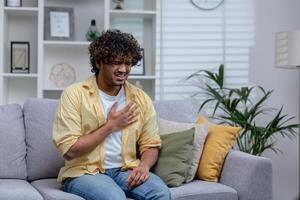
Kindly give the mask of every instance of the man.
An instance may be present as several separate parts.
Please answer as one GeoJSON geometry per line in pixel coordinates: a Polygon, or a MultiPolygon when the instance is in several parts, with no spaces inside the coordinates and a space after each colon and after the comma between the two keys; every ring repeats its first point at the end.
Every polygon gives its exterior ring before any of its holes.
{"type": "Polygon", "coordinates": [[[170,199],[170,193],[167,186],[162,182],[160,178],[148,171],[156,162],[158,155],[158,148],[162,145],[159,136],[155,110],[149,97],[141,90],[126,81],[132,66],[142,59],[141,49],[137,41],[131,34],[123,33],[117,30],[107,30],[89,46],[92,70],[95,74],[85,81],[68,86],[62,94],[53,125],[53,141],[55,145],[66,160],[65,165],[60,171],[58,181],[63,183],[63,190],[80,196],[88,200],[108,199],[119,200],[128,198],[141,199],[170,199]]]}

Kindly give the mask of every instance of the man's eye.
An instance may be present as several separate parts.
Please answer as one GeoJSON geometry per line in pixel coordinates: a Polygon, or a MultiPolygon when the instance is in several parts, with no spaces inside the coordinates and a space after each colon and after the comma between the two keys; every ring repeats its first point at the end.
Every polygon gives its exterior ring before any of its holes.
{"type": "Polygon", "coordinates": [[[121,65],[123,63],[119,61],[114,61],[114,64],[117,65],[121,65]]]}

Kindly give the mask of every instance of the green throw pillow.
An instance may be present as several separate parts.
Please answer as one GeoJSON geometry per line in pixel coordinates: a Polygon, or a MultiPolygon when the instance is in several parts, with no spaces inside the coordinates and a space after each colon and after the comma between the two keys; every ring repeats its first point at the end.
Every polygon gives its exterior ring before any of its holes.
{"type": "Polygon", "coordinates": [[[172,133],[165,135],[161,135],[162,145],[157,162],[152,171],[157,175],[170,187],[176,187],[181,185],[185,180],[186,174],[188,170],[192,160],[193,152],[192,154],[194,136],[195,128],[192,128],[187,130],[179,132],[172,133]]]}

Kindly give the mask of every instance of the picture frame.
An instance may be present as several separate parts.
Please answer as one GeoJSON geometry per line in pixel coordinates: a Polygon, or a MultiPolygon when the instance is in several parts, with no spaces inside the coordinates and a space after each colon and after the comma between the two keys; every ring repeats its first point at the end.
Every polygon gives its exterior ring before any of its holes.
{"type": "Polygon", "coordinates": [[[22,7],[22,0],[6,0],[5,2],[5,6],[10,7],[22,7]]]}
{"type": "Polygon", "coordinates": [[[11,56],[10,54],[11,60],[11,73],[29,73],[30,71],[30,44],[29,42],[17,41],[11,41],[11,56]]]}
{"type": "Polygon", "coordinates": [[[74,40],[74,10],[73,8],[61,7],[45,7],[44,23],[45,25],[44,32],[44,36],[45,40],[66,40],[70,41],[74,40]]]}
{"type": "Polygon", "coordinates": [[[140,50],[142,51],[142,59],[135,65],[131,67],[131,70],[130,75],[145,75],[145,58],[144,60],[145,56],[144,49],[140,50]]]}

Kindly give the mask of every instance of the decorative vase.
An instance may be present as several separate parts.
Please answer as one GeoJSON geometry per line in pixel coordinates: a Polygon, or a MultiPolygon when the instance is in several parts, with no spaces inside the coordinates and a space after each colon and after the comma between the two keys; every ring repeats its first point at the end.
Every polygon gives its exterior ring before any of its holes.
{"type": "Polygon", "coordinates": [[[91,24],[85,36],[88,41],[92,41],[96,39],[96,38],[100,36],[100,34],[96,26],[96,22],[94,18],[92,21],[91,19],[91,24]]]}

